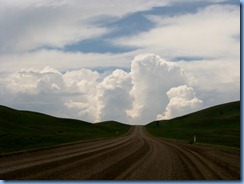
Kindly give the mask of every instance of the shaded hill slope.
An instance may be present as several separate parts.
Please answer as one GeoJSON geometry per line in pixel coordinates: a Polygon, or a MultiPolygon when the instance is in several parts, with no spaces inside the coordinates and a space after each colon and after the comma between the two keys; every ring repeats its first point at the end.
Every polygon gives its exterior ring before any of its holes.
{"type": "Polygon", "coordinates": [[[155,136],[160,137],[183,140],[189,142],[193,141],[194,134],[196,137],[197,143],[203,143],[233,147],[240,148],[240,101],[236,101],[238,102],[233,102],[216,106],[203,110],[187,115],[169,120],[155,121],[145,126],[149,133],[155,136]]]}
{"type": "Polygon", "coordinates": [[[86,122],[77,120],[58,118],[43,114],[34,112],[26,111],[20,111],[9,108],[0,105],[0,154],[19,151],[38,148],[43,147],[48,147],[56,145],[61,144],[77,141],[88,140],[111,137],[119,136],[124,134],[129,131],[131,126],[122,124],[114,121],[110,121],[101,123],[93,124],[86,122]]]}

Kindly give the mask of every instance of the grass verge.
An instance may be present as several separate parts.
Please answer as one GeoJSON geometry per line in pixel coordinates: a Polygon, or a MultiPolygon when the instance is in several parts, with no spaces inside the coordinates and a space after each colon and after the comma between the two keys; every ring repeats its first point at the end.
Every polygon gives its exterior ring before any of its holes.
{"type": "Polygon", "coordinates": [[[49,147],[78,141],[93,140],[97,139],[115,137],[120,136],[126,134],[130,130],[131,126],[119,123],[114,121],[110,121],[94,124],[82,121],[69,119],[58,118],[38,113],[26,111],[20,111],[12,109],[2,106],[0,106],[0,155],[26,150],[30,150],[49,147]]]}

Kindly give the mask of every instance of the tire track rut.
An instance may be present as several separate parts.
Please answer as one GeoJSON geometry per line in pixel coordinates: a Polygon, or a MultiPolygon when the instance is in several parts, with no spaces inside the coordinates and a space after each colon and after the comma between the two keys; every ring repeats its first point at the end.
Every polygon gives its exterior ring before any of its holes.
{"type": "Polygon", "coordinates": [[[125,136],[117,138],[94,141],[90,141],[69,145],[15,155],[0,157],[0,179],[7,180],[240,180],[240,152],[232,150],[222,150],[215,148],[205,147],[197,145],[192,145],[180,142],[160,139],[150,136],[142,126],[134,126],[133,130],[125,136]]]}

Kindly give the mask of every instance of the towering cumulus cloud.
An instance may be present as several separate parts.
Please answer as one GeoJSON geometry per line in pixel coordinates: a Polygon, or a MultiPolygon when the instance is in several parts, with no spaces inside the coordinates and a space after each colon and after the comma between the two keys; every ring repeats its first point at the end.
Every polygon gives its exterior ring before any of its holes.
{"type": "Polygon", "coordinates": [[[156,119],[166,119],[171,118],[198,110],[202,105],[202,101],[198,99],[193,89],[188,83],[189,80],[182,69],[175,63],[167,61],[154,54],[137,55],[131,63],[131,70],[129,73],[119,69],[114,71],[109,75],[105,77],[97,72],[89,69],[84,69],[69,71],[65,73],[61,73],[53,68],[47,67],[40,71],[31,69],[18,72],[1,78],[0,83],[1,88],[0,93],[1,103],[8,106],[21,109],[33,110],[63,117],[76,118],[92,122],[98,122],[108,120],[115,120],[130,124],[145,124],[156,119]]]}
{"type": "Polygon", "coordinates": [[[130,94],[134,97],[133,108],[130,112],[131,116],[136,122],[145,124],[153,120],[158,114],[164,110],[169,102],[166,92],[173,87],[185,84],[186,82],[185,76],[182,70],[175,64],[171,62],[166,61],[158,56],[150,54],[136,56],[132,63],[131,70],[131,74],[132,82],[133,86],[130,94]]]}

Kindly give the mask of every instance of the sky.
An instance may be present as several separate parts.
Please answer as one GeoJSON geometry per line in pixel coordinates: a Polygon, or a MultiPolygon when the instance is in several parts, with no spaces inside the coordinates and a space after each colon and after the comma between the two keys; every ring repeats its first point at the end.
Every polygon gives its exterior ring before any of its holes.
{"type": "Polygon", "coordinates": [[[17,109],[36,111],[60,117],[84,120],[94,123],[109,120],[114,120],[129,124],[143,125],[155,120],[169,119],[200,110],[215,105],[240,100],[240,1],[232,0],[112,0],[0,0],[0,104],[17,109]]]}

